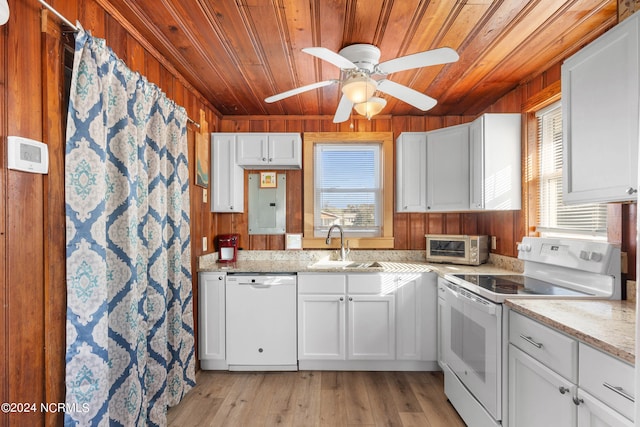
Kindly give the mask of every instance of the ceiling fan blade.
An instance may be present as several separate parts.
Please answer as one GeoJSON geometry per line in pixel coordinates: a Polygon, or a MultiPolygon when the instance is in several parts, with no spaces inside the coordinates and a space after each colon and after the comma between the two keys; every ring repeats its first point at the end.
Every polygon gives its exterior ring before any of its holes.
{"type": "Polygon", "coordinates": [[[333,120],[333,123],[341,123],[346,121],[349,119],[353,105],[353,103],[344,95],[342,95],[333,120]]]}
{"type": "Polygon", "coordinates": [[[413,106],[423,111],[426,111],[432,108],[437,104],[437,100],[408,87],[389,80],[383,80],[378,83],[378,90],[392,96],[413,106]]]}
{"type": "Polygon", "coordinates": [[[344,70],[353,69],[359,68],[352,62],[339,54],[328,49],[323,47],[310,47],[308,48],[303,48],[302,51],[306,53],[328,62],[344,70]]]}
{"type": "Polygon", "coordinates": [[[430,50],[397,58],[380,63],[377,68],[381,73],[389,74],[400,71],[423,67],[447,63],[456,62],[459,58],[459,56],[455,50],[447,47],[437,48],[439,49],[430,50]]]}
{"type": "Polygon", "coordinates": [[[292,89],[269,97],[265,98],[265,102],[270,103],[278,101],[291,96],[295,95],[318,88],[331,85],[340,82],[334,79],[315,83],[292,89]]]}

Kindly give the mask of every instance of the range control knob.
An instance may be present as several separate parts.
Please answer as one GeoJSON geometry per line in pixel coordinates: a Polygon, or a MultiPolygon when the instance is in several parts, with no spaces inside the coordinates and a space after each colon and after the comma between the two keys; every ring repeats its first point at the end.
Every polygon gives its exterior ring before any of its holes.
{"type": "Polygon", "coordinates": [[[532,248],[531,249],[531,245],[526,243],[518,243],[517,248],[518,251],[525,252],[530,252],[532,248]]]}

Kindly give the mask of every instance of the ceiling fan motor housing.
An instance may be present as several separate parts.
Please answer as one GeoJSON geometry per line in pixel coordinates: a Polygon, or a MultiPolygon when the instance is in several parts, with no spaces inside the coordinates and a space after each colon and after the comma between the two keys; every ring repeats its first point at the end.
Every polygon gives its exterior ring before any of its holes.
{"type": "Polygon", "coordinates": [[[369,44],[355,44],[343,48],[339,52],[340,55],[348,59],[360,69],[365,70],[369,73],[372,73],[379,61],[381,52],[376,46],[369,44]]]}

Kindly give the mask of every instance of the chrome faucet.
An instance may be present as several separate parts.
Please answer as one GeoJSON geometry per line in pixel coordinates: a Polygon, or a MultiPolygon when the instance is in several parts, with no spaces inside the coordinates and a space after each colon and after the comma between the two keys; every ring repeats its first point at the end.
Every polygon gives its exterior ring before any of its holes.
{"type": "Polygon", "coordinates": [[[331,234],[334,228],[338,228],[340,235],[340,261],[346,261],[347,256],[350,251],[348,247],[348,240],[347,243],[347,247],[345,250],[344,243],[344,235],[342,227],[338,224],[334,224],[329,228],[326,240],[326,244],[329,245],[331,244],[331,234]]]}

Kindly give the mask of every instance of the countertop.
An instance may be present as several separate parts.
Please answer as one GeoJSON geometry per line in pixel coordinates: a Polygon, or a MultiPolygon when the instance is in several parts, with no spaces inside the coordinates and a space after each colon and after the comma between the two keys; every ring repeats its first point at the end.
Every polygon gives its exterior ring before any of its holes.
{"type": "Polygon", "coordinates": [[[523,271],[518,259],[493,255],[489,263],[478,266],[472,266],[428,263],[424,261],[424,251],[372,251],[360,250],[351,252],[350,260],[357,262],[377,262],[380,267],[348,268],[344,269],[333,267],[319,267],[315,264],[329,258],[328,251],[300,251],[296,254],[292,254],[285,251],[239,251],[239,261],[232,263],[218,263],[215,256],[208,255],[199,257],[198,272],[255,273],[275,273],[342,272],[346,273],[367,272],[410,273],[435,272],[441,275],[452,273],[508,274],[517,271],[523,271]]]}
{"type": "Polygon", "coordinates": [[[504,303],[512,309],[567,334],[596,348],[606,352],[623,360],[630,364],[635,365],[635,333],[636,311],[635,303],[630,301],[586,300],[525,299],[508,299],[504,303]]]}
{"type": "Polygon", "coordinates": [[[377,261],[380,267],[360,267],[356,268],[320,267],[313,266],[314,262],[285,260],[277,261],[244,260],[226,264],[221,263],[198,269],[201,272],[253,273],[306,273],[310,272],[353,273],[379,272],[400,273],[412,273],[435,272],[441,275],[452,273],[506,274],[513,273],[512,271],[492,264],[485,264],[478,266],[457,266],[445,264],[433,264],[424,262],[410,261],[389,262],[377,261]]]}

